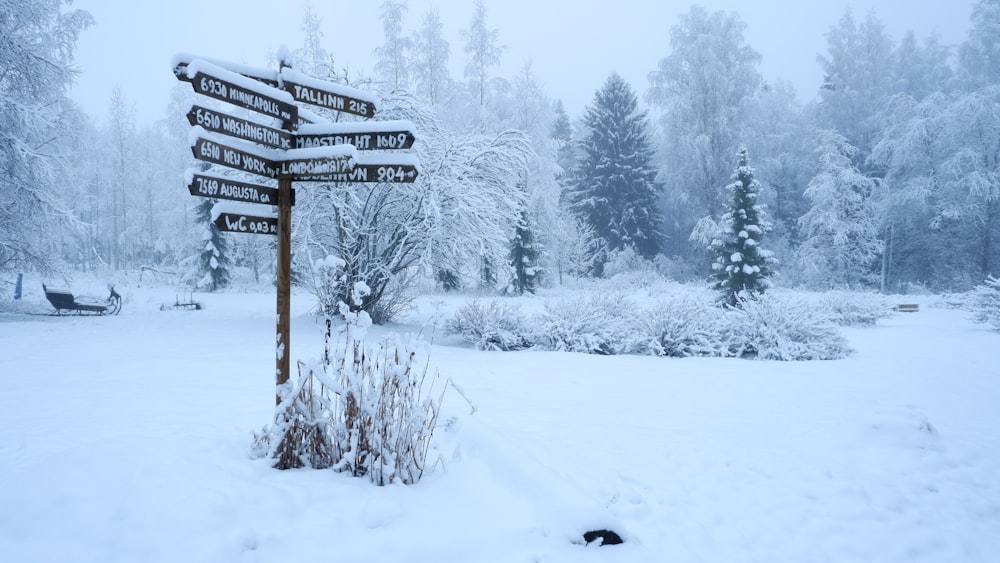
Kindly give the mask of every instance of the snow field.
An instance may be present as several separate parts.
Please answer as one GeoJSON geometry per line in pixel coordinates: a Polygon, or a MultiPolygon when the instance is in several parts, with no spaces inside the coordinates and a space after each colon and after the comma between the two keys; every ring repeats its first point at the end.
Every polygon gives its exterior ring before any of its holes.
{"type": "MultiPolygon", "coordinates": [[[[873,327],[842,329],[856,352],[848,359],[825,362],[771,362],[708,358],[609,357],[555,352],[477,352],[449,336],[437,334],[430,359],[443,377],[453,378],[477,409],[449,390],[431,458],[436,465],[417,486],[378,487],[331,471],[277,471],[249,457],[250,436],[273,416],[273,293],[196,295],[204,311],[158,311],[160,304],[174,302],[174,290],[126,288],[120,317],[3,317],[0,321],[0,461],[0,547],[9,561],[240,561],[446,561],[967,562],[994,561],[1000,550],[1000,396],[998,336],[959,311],[935,309],[922,299],[919,313],[893,316],[873,327]],[[598,549],[577,544],[584,530],[614,528],[627,542],[598,549]]],[[[322,340],[306,294],[293,296],[292,360],[318,357],[322,340]]],[[[420,299],[419,309],[391,330],[413,331],[435,311],[445,317],[467,298],[437,296],[420,299]]]]}

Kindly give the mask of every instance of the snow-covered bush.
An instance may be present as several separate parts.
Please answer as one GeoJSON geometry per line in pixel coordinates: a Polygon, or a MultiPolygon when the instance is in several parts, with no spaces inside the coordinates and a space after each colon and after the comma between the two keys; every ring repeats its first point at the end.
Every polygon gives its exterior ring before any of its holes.
{"type": "Polygon", "coordinates": [[[464,340],[471,343],[479,350],[507,351],[528,348],[533,344],[526,321],[517,305],[513,305],[506,301],[494,299],[484,305],[478,299],[470,302],[460,309],[456,313],[447,323],[446,327],[449,332],[460,335],[464,340]]]}
{"type": "Polygon", "coordinates": [[[582,298],[568,299],[545,303],[544,310],[537,319],[537,345],[546,349],[609,355],[628,353],[637,347],[637,337],[635,321],[639,313],[638,307],[621,293],[611,294],[597,294],[582,298]]]}
{"type": "Polygon", "coordinates": [[[885,297],[877,294],[841,291],[830,291],[822,294],[815,305],[821,310],[825,312],[834,323],[840,326],[868,326],[873,325],[880,319],[890,316],[892,312],[892,306],[885,297]]]}
{"type": "Polygon", "coordinates": [[[655,270],[652,262],[640,256],[632,246],[623,247],[625,248],[613,250],[607,253],[607,260],[604,265],[603,274],[603,278],[612,278],[620,274],[634,272],[655,270]]]}
{"type": "Polygon", "coordinates": [[[706,300],[700,300],[688,294],[668,301],[662,301],[652,310],[644,312],[639,323],[640,343],[643,351],[657,356],[678,357],[704,356],[715,357],[728,355],[729,348],[724,338],[726,333],[724,317],[718,307],[706,300]]]}
{"type": "Polygon", "coordinates": [[[1000,279],[989,276],[984,283],[976,287],[971,293],[968,300],[969,305],[974,314],[973,320],[978,323],[987,324],[991,325],[996,330],[1000,331],[1000,279]]]}
{"type": "Polygon", "coordinates": [[[411,484],[417,483],[423,474],[443,395],[434,396],[437,374],[429,375],[426,360],[429,349],[427,342],[415,336],[406,340],[391,335],[373,346],[353,336],[348,330],[343,349],[336,351],[334,363],[336,399],[330,414],[336,457],[333,469],[369,478],[373,483],[381,486],[394,483],[411,484]]]}
{"type": "MultiPolygon", "coordinates": [[[[372,322],[370,316],[358,307],[369,289],[358,282],[352,292],[353,309],[345,303],[340,303],[339,312],[345,322],[340,343],[332,344],[331,317],[327,316],[324,353],[321,359],[312,366],[299,365],[299,377],[279,386],[275,423],[255,436],[253,451],[256,456],[273,458],[277,469],[302,467],[327,468],[366,477],[379,486],[395,483],[415,484],[423,474],[443,395],[434,396],[438,374],[428,375],[429,345],[418,336],[404,340],[391,335],[370,346],[364,337],[372,322]]],[[[327,264],[325,275],[333,276],[338,263],[334,259],[327,264]]]]}
{"type": "Polygon", "coordinates": [[[836,325],[824,311],[816,306],[809,306],[800,301],[776,298],[770,295],[759,295],[751,299],[741,297],[739,306],[727,309],[725,315],[728,326],[729,355],[766,360],[796,361],[805,360],[827,360],[845,358],[851,351],[845,338],[838,333],[836,325]]]}

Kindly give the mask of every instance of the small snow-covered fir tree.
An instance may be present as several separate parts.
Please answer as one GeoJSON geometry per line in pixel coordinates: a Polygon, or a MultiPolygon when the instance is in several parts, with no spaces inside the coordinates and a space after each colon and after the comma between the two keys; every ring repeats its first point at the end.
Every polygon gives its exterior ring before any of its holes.
{"type": "Polygon", "coordinates": [[[995,330],[1000,331],[1000,278],[989,276],[984,283],[978,286],[973,290],[970,301],[971,307],[974,313],[974,321],[978,323],[987,324],[991,325],[995,330]]]}
{"type": "Polygon", "coordinates": [[[229,262],[227,256],[227,242],[212,222],[212,209],[217,201],[213,199],[205,199],[196,206],[196,221],[200,224],[204,224],[205,229],[202,246],[199,252],[197,262],[197,270],[194,276],[196,288],[215,291],[226,287],[230,283],[229,262]]]}
{"type": "Polygon", "coordinates": [[[720,301],[731,306],[739,306],[741,299],[761,294],[772,285],[770,279],[774,262],[773,253],[761,247],[761,239],[770,228],[770,224],[764,220],[764,207],[756,202],[761,185],[754,177],[755,170],[749,166],[749,159],[746,147],[740,147],[737,166],[732,177],[735,181],[726,187],[733,193],[732,205],[722,218],[722,233],[710,244],[710,250],[716,257],[712,272],[713,288],[720,292],[720,301]]]}
{"type": "Polygon", "coordinates": [[[509,291],[520,295],[526,292],[533,293],[538,286],[539,278],[538,262],[540,255],[540,245],[535,242],[534,235],[529,224],[529,216],[527,210],[524,210],[515,231],[515,235],[510,247],[509,262],[513,271],[513,277],[508,287],[509,291]]]}
{"type": "MultiPolygon", "coordinates": [[[[569,197],[573,211],[605,242],[609,252],[631,246],[643,257],[648,259],[660,252],[663,235],[663,219],[657,204],[663,187],[655,180],[657,172],[652,164],[653,150],[646,134],[646,113],[637,111],[637,99],[628,83],[616,74],[612,74],[595,96],[593,105],[587,109],[584,119],[586,130],[582,144],[584,153],[578,164],[569,197]]],[[[599,275],[603,265],[599,262],[594,273],[599,275]]]]}

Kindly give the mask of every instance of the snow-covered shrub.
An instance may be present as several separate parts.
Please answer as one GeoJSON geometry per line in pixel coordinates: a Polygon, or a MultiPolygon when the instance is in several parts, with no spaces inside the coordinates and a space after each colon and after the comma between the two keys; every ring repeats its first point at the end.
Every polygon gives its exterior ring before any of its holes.
{"type": "Polygon", "coordinates": [[[530,347],[532,343],[529,329],[519,307],[506,301],[494,299],[484,305],[478,300],[471,301],[464,306],[447,322],[446,327],[449,332],[459,335],[465,340],[473,344],[477,350],[500,351],[518,350],[530,347]]]}
{"type": "Polygon", "coordinates": [[[331,467],[336,459],[335,449],[328,416],[331,405],[330,395],[326,392],[323,384],[316,379],[317,372],[299,362],[298,367],[299,374],[297,379],[290,379],[279,391],[280,402],[276,409],[275,423],[273,427],[265,427],[260,434],[255,434],[253,453],[258,458],[268,457],[275,460],[274,467],[282,470],[305,467],[319,469],[331,467]]]}
{"type": "Polygon", "coordinates": [[[868,326],[873,325],[880,319],[892,315],[892,306],[885,297],[877,294],[845,291],[830,291],[822,294],[815,305],[821,310],[826,312],[830,319],[839,326],[868,326]]]}
{"type": "Polygon", "coordinates": [[[740,306],[729,308],[725,314],[728,326],[729,354],[739,357],[750,357],[761,360],[776,360],[787,361],[840,359],[846,357],[851,351],[845,338],[838,333],[837,328],[829,316],[816,306],[809,306],[802,302],[777,298],[770,295],[759,295],[752,298],[740,297],[740,306]]]}
{"type": "Polygon", "coordinates": [[[438,376],[428,374],[428,344],[417,336],[404,340],[391,335],[372,345],[366,342],[365,335],[372,322],[367,312],[357,309],[368,288],[357,283],[352,293],[354,310],[344,303],[340,304],[340,315],[346,320],[339,344],[332,344],[331,317],[327,316],[324,355],[312,366],[300,366],[298,378],[279,386],[275,423],[255,436],[253,451],[256,456],[273,458],[277,469],[305,467],[329,468],[365,477],[380,486],[393,483],[412,484],[421,479],[443,396],[433,396],[438,376]]]}
{"type": "Polygon", "coordinates": [[[603,274],[603,278],[611,278],[624,273],[644,271],[653,271],[654,267],[653,263],[639,255],[631,245],[626,247],[608,252],[607,256],[607,260],[604,265],[603,274]]]}
{"type": "Polygon", "coordinates": [[[343,349],[338,349],[333,360],[336,399],[330,414],[336,460],[333,466],[335,470],[366,477],[379,486],[395,483],[414,484],[423,476],[430,444],[436,424],[443,395],[433,396],[437,374],[429,375],[426,360],[429,349],[427,342],[415,337],[405,340],[392,335],[371,346],[347,330],[343,349]]]}
{"type": "Polygon", "coordinates": [[[640,341],[643,351],[657,356],[678,357],[705,356],[712,357],[727,356],[729,348],[723,336],[726,332],[724,318],[719,308],[705,300],[701,300],[689,295],[685,295],[660,303],[654,308],[644,312],[639,323],[640,341]]]}
{"type": "Polygon", "coordinates": [[[978,323],[989,324],[996,330],[1000,331],[1000,279],[989,276],[984,283],[976,287],[971,293],[968,300],[968,304],[974,314],[973,320],[978,323]]]}
{"type": "Polygon", "coordinates": [[[628,353],[636,348],[637,340],[635,321],[639,313],[638,307],[620,293],[601,293],[582,298],[568,299],[545,303],[543,311],[537,319],[537,330],[536,344],[543,348],[558,351],[582,352],[605,355],[628,353]]]}

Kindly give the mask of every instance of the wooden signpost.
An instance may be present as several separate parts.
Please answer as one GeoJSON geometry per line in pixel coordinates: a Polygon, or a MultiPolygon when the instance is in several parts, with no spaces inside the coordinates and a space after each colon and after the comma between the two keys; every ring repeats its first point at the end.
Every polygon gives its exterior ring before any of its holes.
{"type": "MultiPolygon", "coordinates": [[[[278,181],[277,188],[244,182],[206,173],[189,173],[188,191],[196,196],[277,206],[276,216],[221,212],[213,222],[220,231],[277,236],[277,274],[276,383],[279,389],[290,377],[291,211],[294,200],[293,182],[414,183],[420,171],[416,157],[395,153],[379,156],[357,155],[355,151],[410,150],[415,140],[412,123],[404,121],[299,124],[304,121],[294,101],[368,118],[375,117],[375,99],[365,92],[339,84],[319,80],[297,72],[282,64],[277,72],[180,55],[174,60],[173,71],[179,80],[191,83],[196,93],[280,121],[281,129],[194,104],[186,117],[194,127],[192,149],[195,159],[278,181]],[[225,137],[236,139],[232,144],[225,137]]],[[[280,404],[280,391],[275,400],[280,404]]],[[[309,112],[309,121],[316,121],[309,112]]]]}

